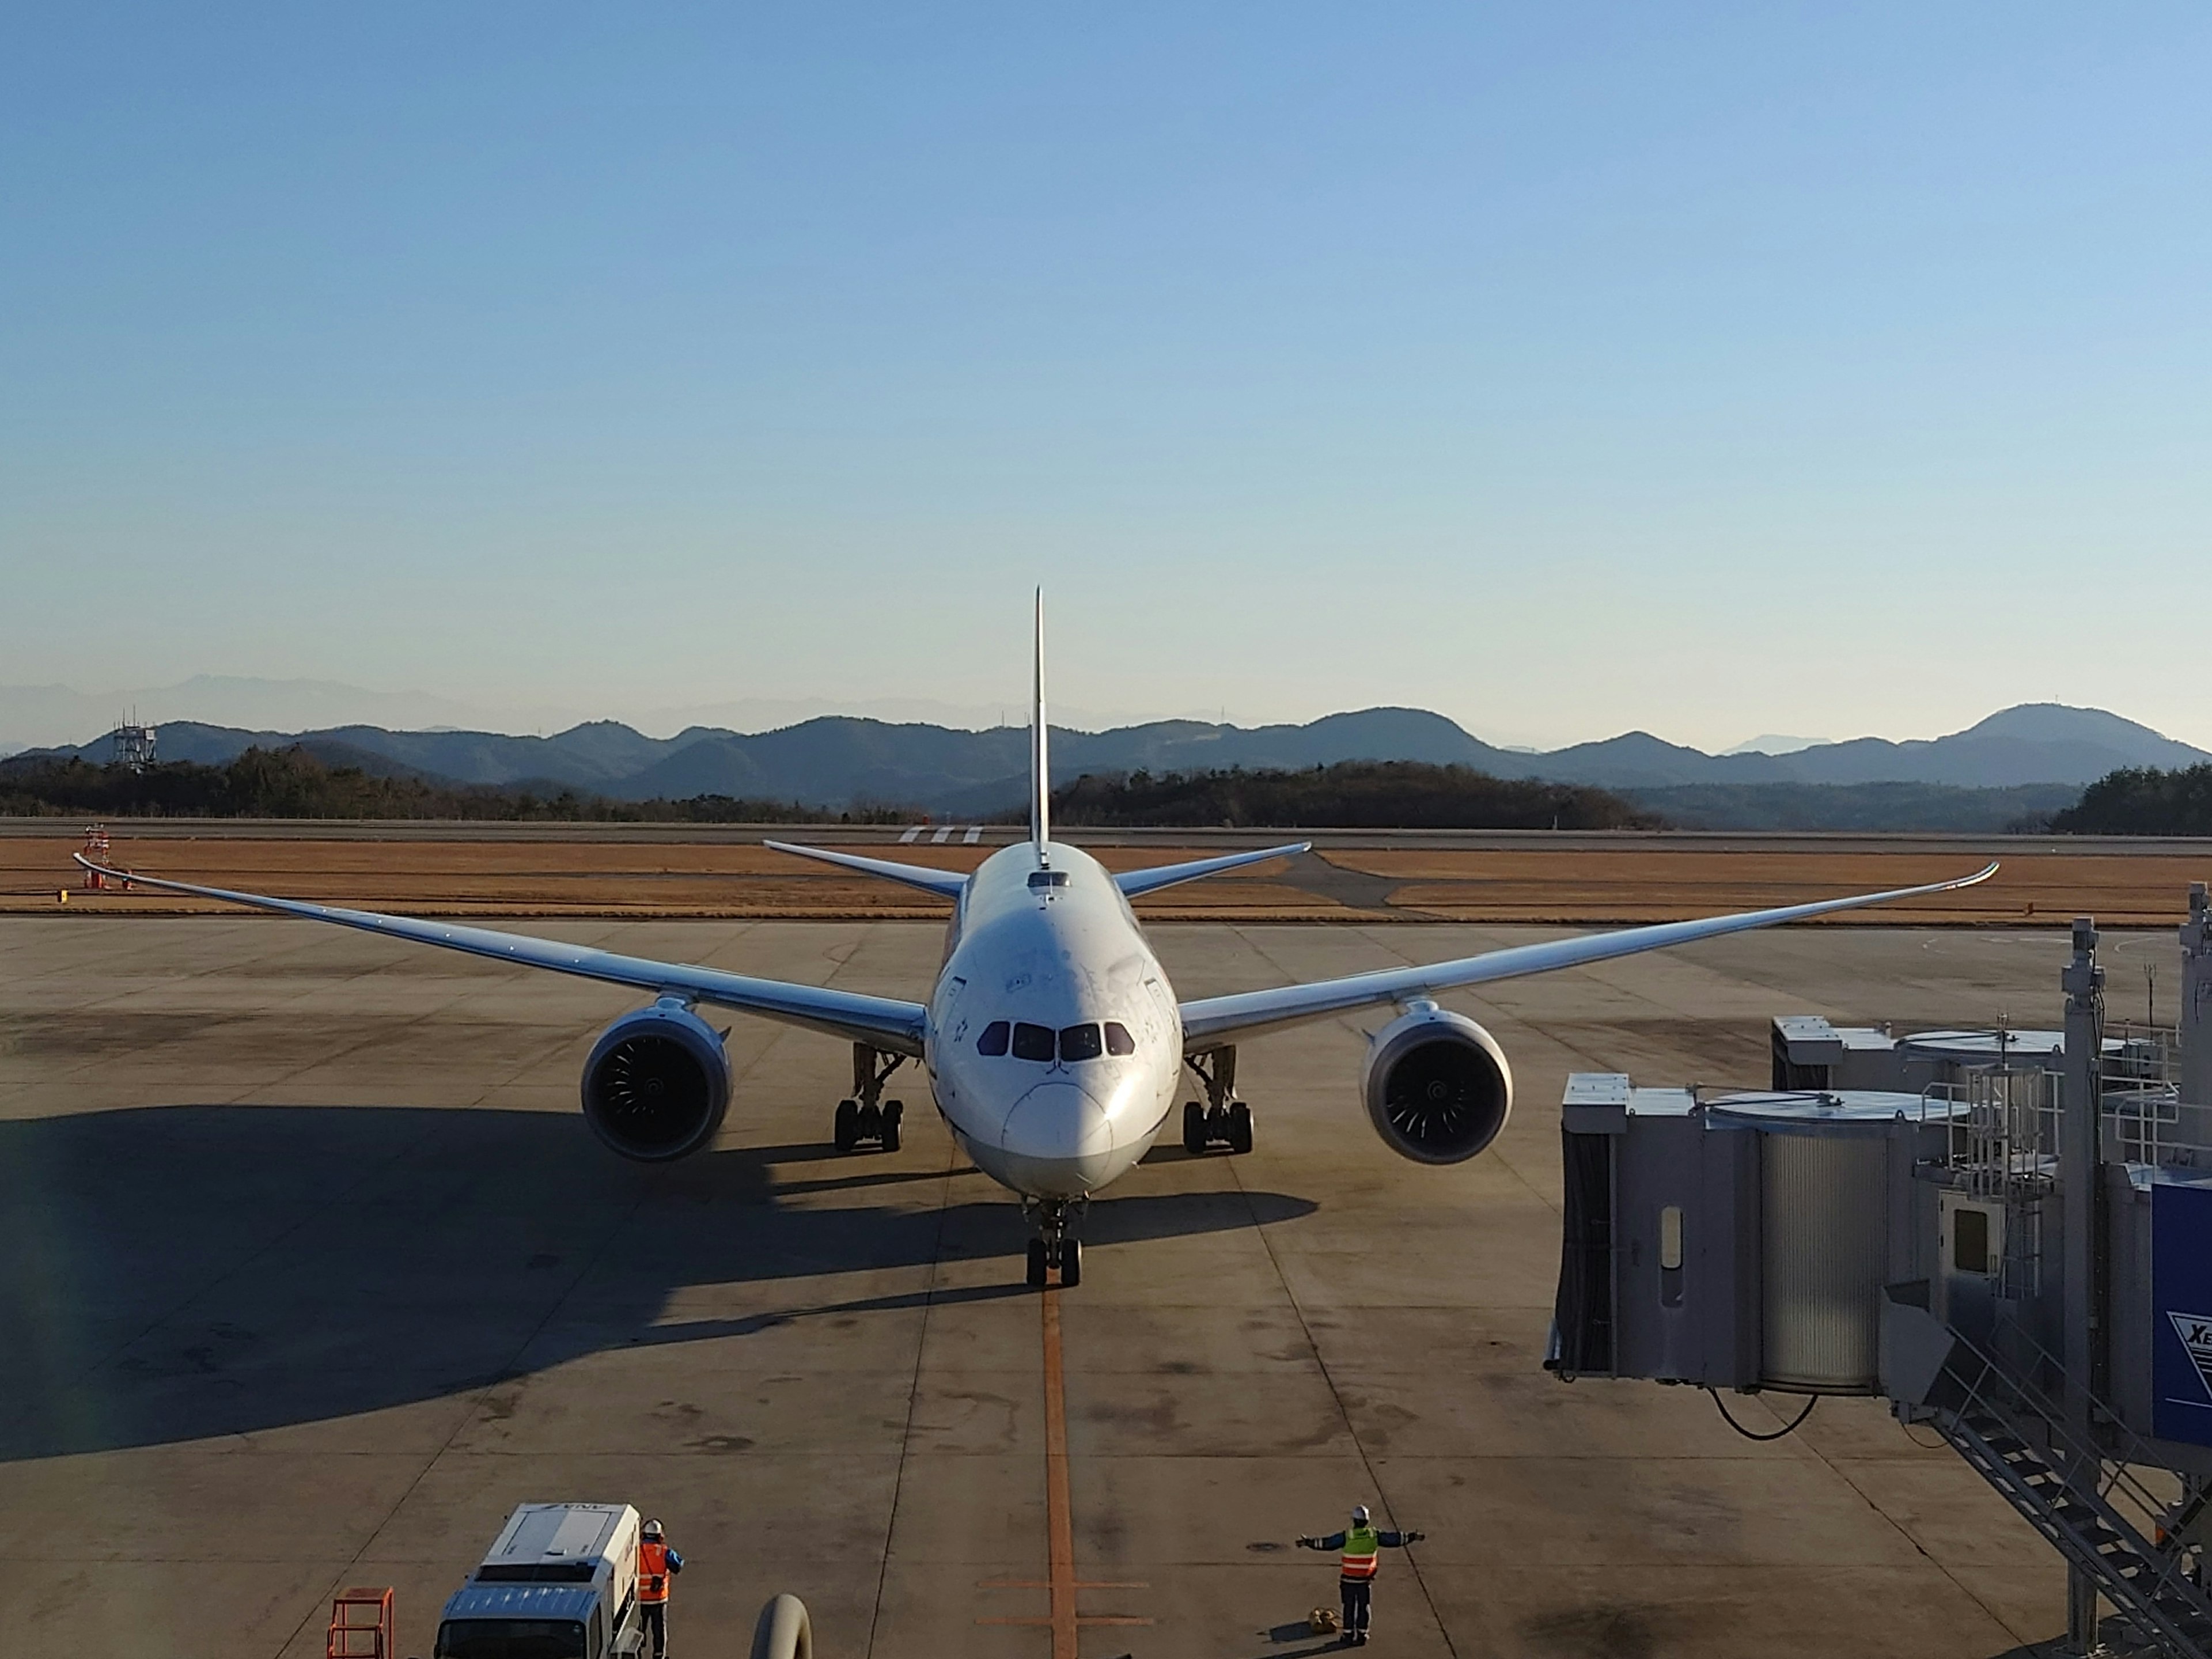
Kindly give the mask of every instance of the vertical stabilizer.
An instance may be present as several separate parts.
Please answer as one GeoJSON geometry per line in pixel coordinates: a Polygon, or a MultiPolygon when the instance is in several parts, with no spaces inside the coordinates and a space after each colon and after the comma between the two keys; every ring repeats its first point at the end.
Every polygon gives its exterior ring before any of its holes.
{"type": "Polygon", "coordinates": [[[1040,863],[1048,863],[1049,773],[1048,754],[1048,734],[1044,685],[1044,611],[1042,586],[1036,592],[1032,724],[1031,827],[1033,845],[1040,863]]]}

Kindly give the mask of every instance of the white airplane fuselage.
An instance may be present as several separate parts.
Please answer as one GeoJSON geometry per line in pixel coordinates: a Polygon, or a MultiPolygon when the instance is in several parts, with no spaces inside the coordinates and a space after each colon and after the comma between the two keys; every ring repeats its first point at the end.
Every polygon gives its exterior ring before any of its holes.
{"type": "Polygon", "coordinates": [[[1108,872],[1085,852],[1054,842],[1040,849],[1026,840],[990,855],[962,892],[948,933],[946,957],[930,1002],[923,1056],[939,1110],[979,1170],[1019,1194],[1049,1200],[1079,1199],[1107,1185],[1142,1159],[1170,1118],[1182,1066],[1182,1036],[1175,995],[1127,902],[1108,872]]]}

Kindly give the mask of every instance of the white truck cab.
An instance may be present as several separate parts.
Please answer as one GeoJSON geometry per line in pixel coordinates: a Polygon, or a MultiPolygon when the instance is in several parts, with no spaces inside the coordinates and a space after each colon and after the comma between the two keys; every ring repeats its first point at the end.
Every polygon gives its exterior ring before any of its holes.
{"type": "Polygon", "coordinates": [[[470,1580],[447,1601],[434,1647],[437,1659],[624,1659],[638,1651],[644,1634],[636,1597],[641,1521],[636,1508],[623,1504],[523,1504],[514,1510],[470,1580]]]}

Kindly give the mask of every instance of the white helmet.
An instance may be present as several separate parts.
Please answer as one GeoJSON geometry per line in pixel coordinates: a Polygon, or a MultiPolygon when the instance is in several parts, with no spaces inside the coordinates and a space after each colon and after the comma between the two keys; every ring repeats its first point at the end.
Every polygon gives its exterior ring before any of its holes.
{"type": "Polygon", "coordinates": [[[1364,1504],[1355,1505],[1352,1512],[1352,1522],[1355,1527],[1363,1527],[1368,1525],[1370,1518],[1369,1510],[1364,1504]]]}
{"type": "Polygon", "coordinates": [[[663,1524],[658,1518],[647,1520],[643,1524],[642,1534],[645,1539],[650,1540],[659,1540],[663,1535],[663,1524]]]}

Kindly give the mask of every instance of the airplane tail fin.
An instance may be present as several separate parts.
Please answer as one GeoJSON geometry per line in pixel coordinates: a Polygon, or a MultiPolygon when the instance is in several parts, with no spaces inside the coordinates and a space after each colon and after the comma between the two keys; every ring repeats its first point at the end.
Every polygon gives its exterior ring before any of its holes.
{"type": "Polygon", "coordinates": [[[1049,780],[1048,750],[1048,733],[1044,686],[1044,609],[1042,586],[1036,591],[1031,762],[1031,827],[1033,845],[1041,866],[1048,861],[1049,780]]]}

